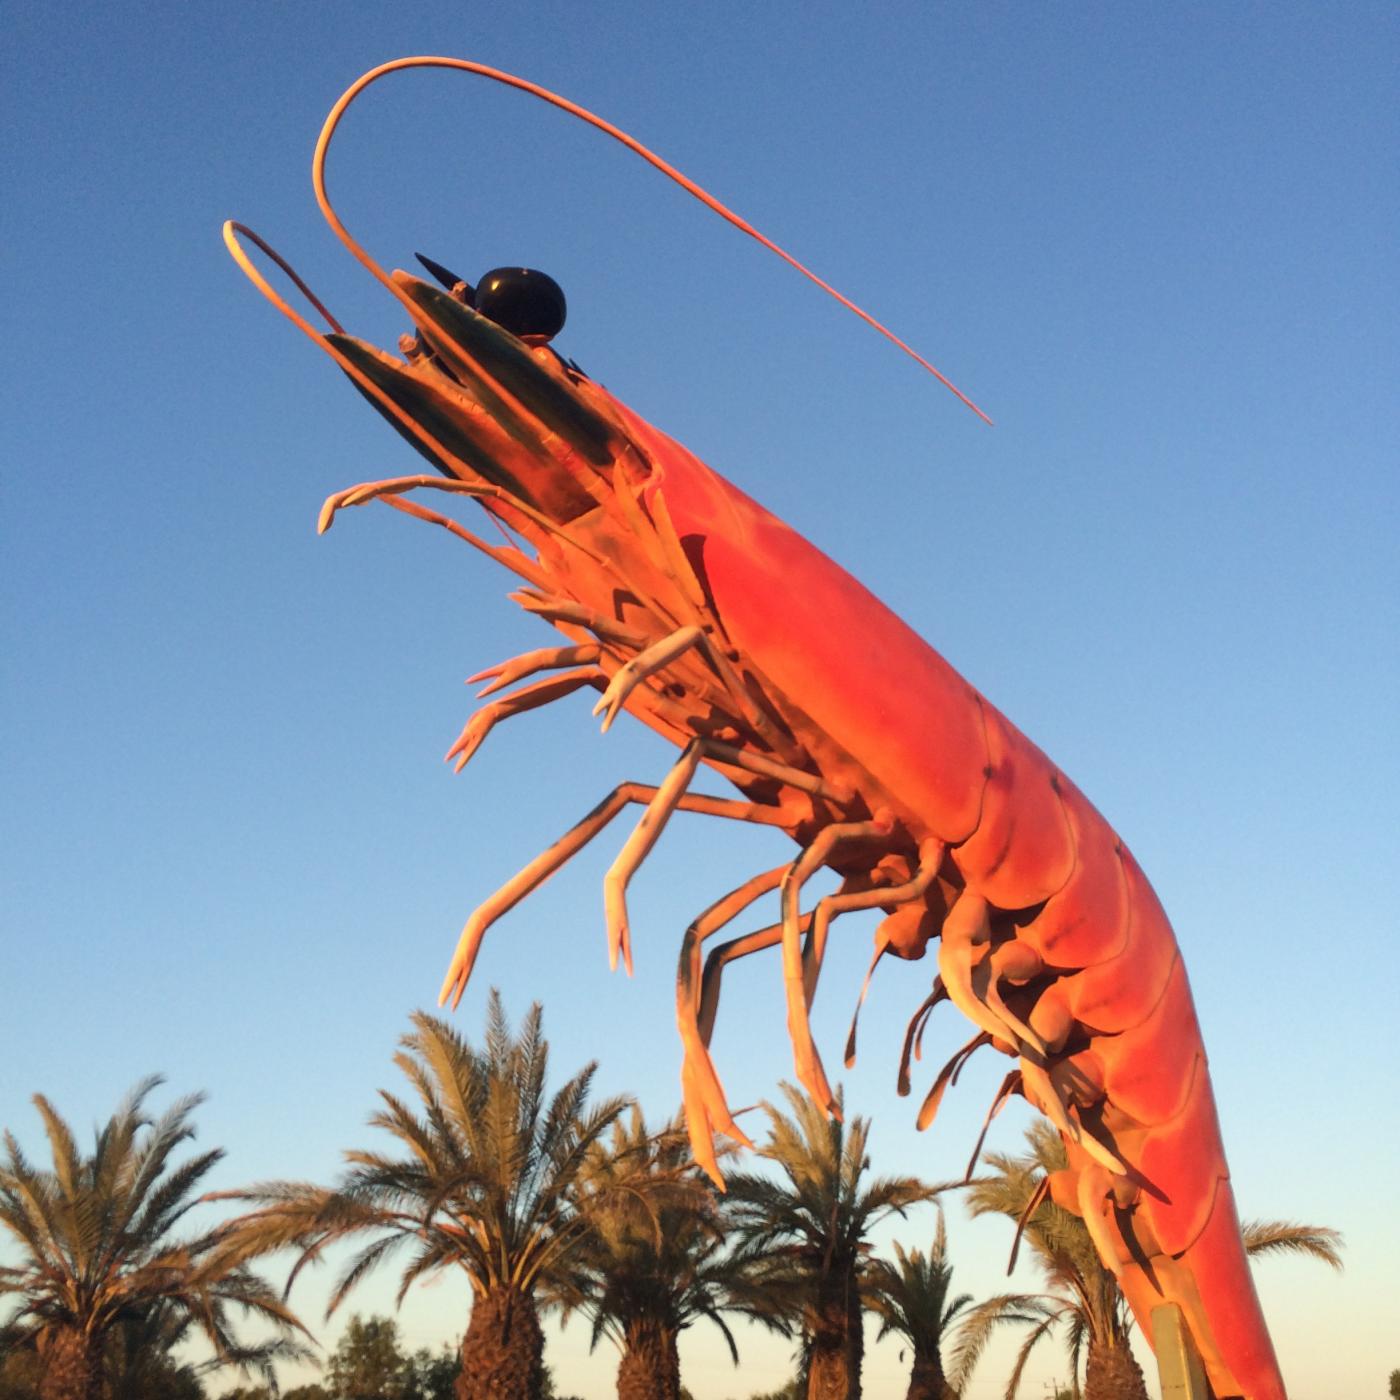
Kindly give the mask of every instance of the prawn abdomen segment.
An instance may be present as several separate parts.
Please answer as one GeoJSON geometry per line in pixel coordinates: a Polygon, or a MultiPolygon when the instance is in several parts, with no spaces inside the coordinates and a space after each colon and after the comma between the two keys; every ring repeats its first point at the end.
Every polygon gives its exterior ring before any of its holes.
{"type": "Polygon", "coordinates": [[[961,872],[990,903],[1006,910],[1024,909],[1044,902],[1065,886],[1075,866],[1075,835],[1060,799],[1058,774],[1044,754],[990,704],[979,698],[987,752],[978,825],[954,854],[961,872]]]}
{"type": "Polygon", "coordinates": [[[1085,968],[1118,956],[1127,941],[1129,889],[1120,854],[1120,843],[1112,829],[1072,783],[1059,774],[1056,790],[1069,829],[1075,855],[1074,868],[1065,883],[1048,899],[1025,933],[1048,965],[1064,969],[1085,968]]]}

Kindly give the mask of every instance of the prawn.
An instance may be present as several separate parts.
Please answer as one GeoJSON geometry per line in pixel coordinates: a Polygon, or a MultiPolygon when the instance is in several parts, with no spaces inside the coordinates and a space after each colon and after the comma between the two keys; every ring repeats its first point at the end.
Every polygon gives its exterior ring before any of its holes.
{"type": "Polygon", "coordinates": [[[724,968],[738,957],[778,949],[796,1074],[817,1103],[839,1112],[808,1018],[833,920],[856,909],[881,909],[871,973],[883,955],[916,961],[936,939],[938,975],[906,1034],[899,1088],[909,1091],[909,1057],[935,1004],[950,1000],[976,1030],[935,1079],[918,1115],[926,1127],[968,1056],[987,1044],[1014,1060],[987,1117],[1017,1092],[1051,1120],[1065,1141],[1069,1165],[1042,1184],[1055,1201],[1081,1216],[1149,1338],[1160,1308],[1180,1309],[1217,1397],[1281,1400],[1285,1392],[1245,1257],[1202,1040],[1179,947],[1150,883],[1112,828],[1062,772],[905,623],[815,547],[563,358],[549,344],[564,322],[564,294],[544,273],[501,268],[475,286],[422,258],[439,285],[380,267],[347,231],[325,193],[325,156],[340,117],[362,89],[390,72],[422,65],[462,70],[527,92],[606,132],[811,279],[923,365],[981,417],[987,416],[921,356],[746,222],[624,132],[548,89],[466,59],[408,58],[369,71],[336,102],[317,143],[312,176],[320,208],[343,244],[401,305],[414,326],[394,356],[346,333],[275,250],[240,223],[225,225],[227,247],[259,289],[338,364],[364,396],[437,471],[354,485],[326,501],[318,528],[328,529],[341,510],[377,500],[455,534],[521,579],[513,600],[560,631],[567,644],[528,652],[477,674],[488,697],[447,753],[460,771],[500,721],[591,687],[605,731],[623,710],[672,742],[681,755],[659,784],[623,783],[481,905],[465,922],[440,998],[459,1002],[487,930],[631,805],[644,810],[603,881],[609,961],[632,967],[627,885],[677,810],[782,829],[799,848],[795,859],[754,875],[699,914],[682,936],[675,996],[686,1116],[697,1160],[722,1188],[713,1134],[749,1143],[730,1110],[710,1050],[724,968]],[[414,497],[429,490],[474,497],[506,537],[493,544],[414,497]],[[286,272],[328,324],[319,331],[270,287],[241,244],[246,236],[286,272]],[[706,944],[775,890],[781,918],[706,950],[706,944]],[[690,789],[702,765],[731,781],[740,798],[706,796],[690,789]],[[823,867],[840,876],[840,888],[804,909],[804,888],[823,867]]]}

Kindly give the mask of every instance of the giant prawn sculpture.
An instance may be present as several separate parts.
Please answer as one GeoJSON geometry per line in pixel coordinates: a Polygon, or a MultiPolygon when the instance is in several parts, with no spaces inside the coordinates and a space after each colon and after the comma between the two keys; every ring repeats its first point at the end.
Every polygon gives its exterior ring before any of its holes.
{"type": "Polygon", "coordinates": [[[424,259],[446,291],[400,271],[387,275],[348,234],[325,194],[325,153],[344,110],[370,82],[401,68],[435,65],[481,75],[543,99],[613,136],[813,280],[920,362],[984,418],[934,367],[710,196],[619,129],[538,85],[466,60],[410,57],[371,70],[342,95],[323,128],[312,167],[317,199],[334,232],[405,309],[415,328],[396,358],[346,334],[281,257],[242,224],[225,225],[229,250],[260,289],[327,353],[437,472],[357,485],[325,502],[321,531],[345,508],[377,500],[453,532],[524,581],[512,599],[562,632],[568,645],[528,652],[479,674],[492,698],[470,719],[448,754],[460,771],[498,721],[593,687],[605,729],[624,710],[678,746],[682,756],[658,786],[624,783],[469,917],[442,988],[442,1000],[460,1000],[486,930],[633,803],[645,810],[604,880],[610,961],[632,965],[626,886],[676,810],[783,829],[800,848],[796,859],[756,875],[700,913],[683,936],[676,987],[684,1101],[696,1157],[719,1183],[713,1132],[748,1143],[730,1111],[709,1051],[724,966],[757,950],[779,947],[797,1075],[831,1113],[837,1105],[808,1023],[832,919],[855,909],[882,909],[874,953],[915,960],[938,938],[938,977],[906,1033],[899,1088],[909,1091],[909,1055],[936,1003],[951,1000],[976,1031],[935,1080],[918,1118],[925,1127],[968,1054],[987,1043],[1015,1060],[991,1108],[1018,1092],[1056,1124],[1069,1161],[1040,1190],[1082,1217],[1149,1338],[1155,1309],[1180,1308],[1217,1397],[1279,1400],[1285,1393],[1245,1257],[1201,1037],[1179,948],[1156,896],[1122,841],[1067,777],[897,616],[807,541],[603,389],[548,345],[563,323],[564,295],[544,274],[502,269],[474,288],[424,259]],[[492,544],[407,495],[426,488],[473,496],[508,540],[492,544]],[[242,249],[248,236],[295,281],[331,328],[319,332],[272,289],[242,249]],[[781,920],[705,951],[705,945],[762,896],[779,891],[781,920]],[[743,801],[691,792],[701,764],[731,780],[743,801]],[[839,890],[802,909],[803,885],[824,866],[842,877],[839,890]]]}

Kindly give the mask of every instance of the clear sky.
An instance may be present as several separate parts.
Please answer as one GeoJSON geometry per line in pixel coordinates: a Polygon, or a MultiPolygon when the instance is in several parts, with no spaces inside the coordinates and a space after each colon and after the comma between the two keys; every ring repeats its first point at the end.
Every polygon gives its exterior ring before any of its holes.
{"type": "MultiPolygon", "coordinates": [[[[209,1092],[201,1139],[229,1148],[218,1185],[283,1175],[327,1180],[363,1128],[411,1008],[430,1005],[464,915],[616,782],[661,775],[667,748],[627,723],[601,739],[582,699],[505,726],[459,779],[439,761],[472,706],[463,676],[549,638],[502,597],[510,582],[445,535],[375,508],[314,536],[321,498],[347,483],[417,469],[416,460],[236,273],[217,236],[232,215],[274,240],[352,330],[392,346],[402,318],[322,227],[308,187],[310,148],[330,103],[366,67],[414,51],[468,55],[552,86],[634,132],[915,343],[997,418],[990,430],[858,322],[611,143],[526,98],[451,74],[416,73],[379,84],[350,115],[332,157],[331,182],[349,226],[390,267],[421,249],[470,277],[505,262],[549,269],[571,300],[561,347],[618,394],[801,529],[892,604],[1074,777],[1135,849],[1178,928],[1204,1028],[1242,1212],[1344,1229],[1346,1275],[1284,1260],[1261,1266],[1259,1283],[1295,1400],[1378,1394],[1400,1358],[1394,1288],[1400,1233],[1396,1202],[1397,616],[1397,14],[1391,4],[535,6],[98,5],[14,7],[5,46],[3,665],[0,1119],[38,1154],[37,1089],[86,1127],[149,1071],[209,1092]]],[[[670,987],[681,929],[716,894],[782,857],[783,840],[685,819],[661,842],[636,885],[637,977],[607,974],[598,882],[624,832],[611,832],[491,936],[460,1016],[473,1033],[493,982],[514,1014],[541,998],[559,1074],[597,1056],[602,1089],[636,1091],[656,1118],[678,1099],[670,987]]],[[[1003,1066],[975,1060],[928,1136],[891,1089],[900,1033],[931,975],[927,964],[881,970],[847,1101],[873,1118],[878,1168],[958,1173],[1003,1066]]],[[[715,1048],[734,1103],[753,1103],[790,1072],[776,963],[756,958],[730,978],[715,1048]]],[[[737,1378],[715,1337],[693,1336],[683,1354],[696,1400],[743,1396],[785,1378],[786,1348],[747,1336],[737,1378]]],[[[817,1006],[817,1034],[834,1064],[869,947],[868,925],[842,927],[817,1006]]],[[[981,1295],[1000,1290],[1010,1228],[950,1208],[959,1284],[981,1295]]],[[[590,1400],[610,1394],[615,1360],[574,1328],[549,1343],[558,1376],[590,1400]]],[[[402,1316],[415,1345],[459,1334],[466,1300],[454,1283],[418,1293],[402,1316]]],[[[896,1349],[881,1346],[867,1364],[868,1395],[900,1393],[896,1349]]],[[[966,1034],[950,1012],[930,1030],[934,1068],[966,1034]]],[[[968,1400],[1000,1394],[1006,1348],[986,1360],[968,1400]]],[[[388,1310],[388,1275],[362,1290],[359,1308],[388,1310]]],[[[1023,1120],[1008,1112],[992,1143],[1014,1150],[1023,1120]]],[[[317,1319],[325,1284],[313,1279],[294,1299],[317,1319]]],[[[1026,1393],[1064,1366],[1047,1351],[1026,1393]]]]}

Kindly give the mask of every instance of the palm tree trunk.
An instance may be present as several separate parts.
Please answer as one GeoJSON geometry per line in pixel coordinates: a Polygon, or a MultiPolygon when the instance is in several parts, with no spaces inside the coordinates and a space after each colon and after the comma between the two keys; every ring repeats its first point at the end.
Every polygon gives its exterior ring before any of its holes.
{"type": "Polygon", "coordinates": [[[1091,1339],[1089,1343],[1084,1394],[1084,1400],[1148,1400],[1143,1373],[1132,1353],[1126,1339],[1116,1342],[1107,1342],[1091,1339]]]}
{"type": "Polygon", "coordinates": [[[931,1355],[915,1350],[910,1381],[905,1400],[954,1400],[953,1392],[948,1387],[939,1355],[931,1355]]]}
{"type": "Polygon", "coordinates": [[[847,1350],[844,1335],[823,1335],[819,1333],[814,1340],[808,1376],[807,1400],[850,1400],[848,1378],[847,1350]]]}
{"type": "Polygon", "coordinates": [[[847,1319],[848,1395],[851,1400],[860,1400],[862,1392],[862,1376],[864,1345],[864,1309],[859,1291],[854,1278],[850,1278],[847,1284],[847,1319]]]}
{"type": "Polygon", "coordinates": [[[618,1400],[680,1400],[680,1372],[676,1332],[658,1325],[639,1324],[628,1331],[624,1351],[619,1364],[617,1380],[618,1400]]]}
{"type": "Polygon", "coordinates": [[[855,1306],[854,1326],[846,1288],[825,1290],[815,1317],[811,1321],[811,1343],[806,1400],[860,1400],[860,1372],[863,1344],[858,1301],[855,1306]]]}
{"type": "Polygon", "coordinates": [[[475,1297],[468,1326],[462,1345],[462,1370],[456,1382],[457,1400],[540,1400],[543,1384],[543,1335],[533,1297],[509,1290],[475,1297]]]}
{"type": "Polygon", "coordinates": [[[42,1369],[39,1384],[39,1400],[102,1400],[102,1348],[81,1330],[67,1327],[51,1332],[42,1345],[42,1369]]]}

